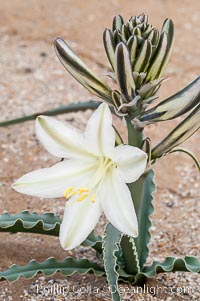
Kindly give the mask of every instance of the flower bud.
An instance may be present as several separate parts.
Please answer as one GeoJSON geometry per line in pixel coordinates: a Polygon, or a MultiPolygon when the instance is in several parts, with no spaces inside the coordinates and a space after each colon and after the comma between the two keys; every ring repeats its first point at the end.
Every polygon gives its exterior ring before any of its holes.
{"type": "MultiPolygon", "coordinates": [[[[135,103],[135,97],[140,98],[140,107],[139,111],[130,106],[129,112],[143,112],[149,104],[153,102],[157,98],[156,94],[160,86],[163,79],[162,77],[170,57],[172,51],[174,31],[173,23],[169,18],[164,21],[161,33],[150,24],[148,22],[148,17],[144,14],[138,15],[140,16],[131,17],[126,24],[120,15],[114,17],[112,31],[109,29],[105,29],[103,36],[104,45],[107,56],[113,70],[114,76],[118,82],[121,94],[121,97],[125,107],[127,107],[127,103],[135,103]]],[[[122,108],[123,104],[119,107],[122,108]]]]}

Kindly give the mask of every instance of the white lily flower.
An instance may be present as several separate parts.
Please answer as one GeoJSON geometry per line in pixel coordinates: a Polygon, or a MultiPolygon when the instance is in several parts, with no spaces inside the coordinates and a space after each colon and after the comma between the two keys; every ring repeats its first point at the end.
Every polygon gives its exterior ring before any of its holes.
{"type": "Polygon", "coordinates": [[[130,183],[135,181],[143,174],[146,167],[147,159],[146,153],[138,148],[121,144],[115,148],[115,134],[112,124],[112,118],[111,113],[107,104],[103,103],[99,107],[92,115],[88,122],[84,133],[51,117],[43,116],[39,116],[36,121],[36,131],[39,138],[45,147],[51,154],[60,158],[64,158],[64,160],[49,168],[45,168],[31,172],[23,176],[13,184],[13,188],[18,192],[39,197],[52,198],[65,196],[67,200],[63,219],[60,230],[60,243],[64,249],[70,250],[82,243],[94,228],[99,219],[102,212],[103,211],[108,219],[117,229],[123,233],[133,237],[138,237],[138,226],[137,219],[131,195],[126,183],[130,183]]]}

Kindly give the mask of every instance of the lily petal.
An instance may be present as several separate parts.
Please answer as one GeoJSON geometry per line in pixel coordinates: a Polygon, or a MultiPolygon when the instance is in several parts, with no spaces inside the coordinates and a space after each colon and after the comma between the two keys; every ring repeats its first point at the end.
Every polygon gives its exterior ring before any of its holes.
{"type": "Polygon", "coordinates": [[[45,168],[30,172],[31,173],[26,174],[20,178],[13,184],[12,188],[21,193],[33,196],[48,198],[62,197],[64,195],[64,191],[69,187],[81,182],[81,185],[86,185],[95,173],[96,168],[95,163],[89,164],[80,160],[65,160],[58,163],[49,168],[45,168]]]}
{"type": "Polygon", "coordinates": [[[64,216],[63,221],[61,225],[60,232],[59,236],[61,245],[65,250],[70,250],[76,247],[82,243],[87,237],[96,225],[100,217],[101,213],[101,208],[98,202],[93,203],[88,199],[81,202],[67,202],[65,208],[64,216]]]}
{"type": "Polygon", "coordinates": [[[87,124],[85,132],[86,142],[88,147],[88,151],[97,155],[110,156],[113,151],[115,144],[115,132],[112,126],[112,116],[109,108],[107,104],[103,103],[98,108],[92,115],[89,120],[87,124]]]}
{"type": "Polygon", "coordinates": [[[102,207],[103,210],[107,218],[119,231],[132,237],[138,237],[138,224],[136,215],[133,203],[130,192],[127,186],[122,179],[116,169],[112,169],[108,171],[101,186],[100,187],[98,192],[102,207]]]}
{"type": "Polygon", "coordinates": [[[88,153],[85,146],[84,135],[77,129],[69,125],[59,121],[51,117],[45,116],[39,116],[36,121],[36,132],[38,137],[48,152],[57,157],[62,158],[81,158],[83,159],[91,157],[88,153]]]}
{"type": "Polygon", "coordinates": [[[130,183],[134,182],[144,173],[147,163],[147,154],[142,150],[136,147],[121,144],[114,149],[113,156],[113,161],[117,163],[117,169],[119,173],[126,183],[130,183]]]}

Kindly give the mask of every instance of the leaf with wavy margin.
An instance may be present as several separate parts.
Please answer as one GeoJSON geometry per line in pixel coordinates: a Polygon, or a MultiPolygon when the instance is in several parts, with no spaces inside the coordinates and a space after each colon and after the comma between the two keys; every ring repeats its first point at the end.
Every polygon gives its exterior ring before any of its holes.
{"type": "Polygon", "coordinates": [[[51,276],[55,274],[58,270],[62,275],[69,276],[73,275],[74,273],[78,273],[83,275],[89,272],[93,273],[97,276],[101,276],[105,274],[104,268],[100,266],[96,263],[91,262],[86,259],[76,260],[71,257],[66,257],[63,261],[59,261],[52,257],[42,262],[38,262],[35,260],[31,260],[27,265],[23,266],[13,265],[5,271],[0,272],[0,281],[6,280],[11,281],[15,281],[22,277],[28,279],[32,278],[39,273],[43,273],[43,275],[47,276],[51,276]]]}
{"type": "Polygon", "coordinates": [[[119,250],[119,245],[122,237],[122,233],[109,223],[106,227],[105,232],[105,234],[103,238],[103,246],[102,244],[103,250],[103,254],[104,266],[106,273],[107,279],[110,289],[112,296],[112,300],[115,301],[120,301],[121,299],[119,291],[118,282],[118,277],[119,275],[117,271],[117,253],[119,250]]]}
{"type": "Polygon", "coordinates": [[[135,278],[134,284],[140,285],[144,284],[146,278],[151,278],[160,273],[167,272],[187,272],[200,273],[200,260],[193,256],[185,256],[184,258],[180,258],[168,257],[162,262],[156,261],[150,266],[145,266],[142,271],[142,272],[137,274],[135,278]]]}
{"type": "Polygon", "coordinates": [[[133,199],[138,220],[139,228],[139,236],[135,240],[136,247],[139,259],[140,268],[142,269],[145,263],[149,253],[148,244],[150,240],[151,235],[150,234],[150,230],[151,224],[150,215],[153,213],[154,209],[152,202],[153,200],[153,192],[155,192],[155,184],[153,180],[154,176],[153,169],[146,175],[140,177],[140,179],[133,183],[128,185],[133,199]]]}
{"type": "MultiPolygon", "coordinates": [[[[36,212],[31,213],[28,211],[23,211],[13,215],[6,213],[0,215],[0,232],[9,232],[14,233],[21,232],[32,233],[43,234],[48,235],[59,236],[60,225],[62,220],[59,216],[52,213],[37,214],[36,212]]],[[[101,240],[101,236],[95,237],[93,231],[83,243],[82,241],[82,246],[86,247],[90,247],[94,248],[97,252],[102,253],[101,240]]]]}

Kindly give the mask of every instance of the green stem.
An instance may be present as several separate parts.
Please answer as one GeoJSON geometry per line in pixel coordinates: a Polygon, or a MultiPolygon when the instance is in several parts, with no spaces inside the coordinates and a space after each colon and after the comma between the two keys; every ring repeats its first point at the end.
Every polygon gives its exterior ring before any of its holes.
{"type": "MultiPolygon", "coordinates": [[[[140,266],[142,269],[144,262],[142,262],[143,258],[142,260],[143,245],[141,249],[141,247],[140,243],[141,229],[145,221],[148,222],[148,215],[147,217],[144,213],[144,210],[141,210],[142,208],[144,200],[145,185],[147,185],[146,181],[148,174],[144,174],[146,175],[141,176],[137,181],[128,185],[132,196],[132,198],[134,201],[134,205],[138,221],[139,235],[134,241],[135,241],[136,250],[138,254],[140,266]]],[[[146,238],[147,237],[144,237],[144,241],[146,238]]]]}
{"type": "Polygon", "coordinates": [[[136,129],[134,127],[132,123],[130,118],[126,118],[127,127],[128,133],[128,143],[129,145],[141,148],[141,146],[143,139],[143,131],[139,131],[136,129]]]}
{"type": "MultiPolygon", "coordinates": [[[[135,256],[134,248],[132,243],[130,242],[129,237],[125,236],[124,236],[121,241],[121,245],[123,253],[124,260],[125,266],[125,271],[129,274],[133,275],[137,274],[137,262],[134,260],[135,256]]],[[[138,147],[140,148],[142,144],[143,136],[143,132],[140,132],[135,129],[132,123],[130,118],[126,118],[128,134],[128,144],[132,146],[138,147]]],[[[141,187],[137,185],[136,193],[137,191],[137,195],[136,198],[141,199],[143,191],[142,186],[141,184],[141,187]]],[[[135,204],[135,189],[134,191],[134,202],[135,204]]],[[[137,245],[135,245],[136,249],[136,253],[137,251],[137,245]]],[[[131,191],[130,189],[131,193],[132,195],[132,189],[131,191]]]]}

